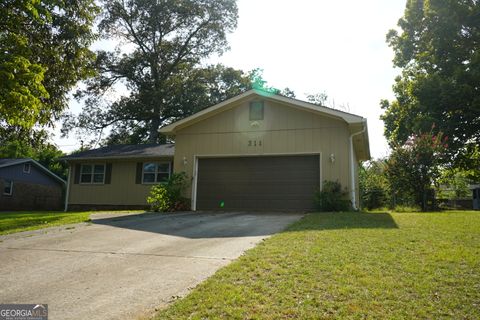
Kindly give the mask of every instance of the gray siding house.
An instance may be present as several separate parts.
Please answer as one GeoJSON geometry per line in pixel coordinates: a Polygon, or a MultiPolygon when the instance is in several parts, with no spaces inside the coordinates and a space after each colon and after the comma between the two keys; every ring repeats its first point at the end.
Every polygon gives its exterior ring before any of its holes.
{"type": "Polygon", "coordinates": [[[11,210],[59,210],[63,209],[63,196],[66,183],[65,181],[34,160],[30,159],[0,159],[0,211],[11,210]]]}

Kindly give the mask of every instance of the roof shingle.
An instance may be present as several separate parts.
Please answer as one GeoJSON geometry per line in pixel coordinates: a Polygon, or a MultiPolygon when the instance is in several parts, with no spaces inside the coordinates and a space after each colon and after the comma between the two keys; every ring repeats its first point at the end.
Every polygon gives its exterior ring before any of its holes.
{"type": "Polygon", "coordinates": [[[61,159],[65,160],[86,159],[98,159],[121,158],[142,158],[165,157],[173,157],[175,148],[174,144],[132,144],[130,145],[113,145],[72,154],[61,159]]]}

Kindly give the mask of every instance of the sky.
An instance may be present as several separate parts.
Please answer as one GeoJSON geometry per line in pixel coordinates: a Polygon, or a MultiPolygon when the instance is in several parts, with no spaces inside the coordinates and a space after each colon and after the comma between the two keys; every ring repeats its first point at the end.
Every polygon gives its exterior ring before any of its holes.
{"type": "MultiPolygon", "coordinates": [[[[258,68],[263,69],[263,76],[270,86],[282,89],[288,87],[294,91],[299,99],[305,99],[306,94],[325,92],[329,98],[326,106],[338,108],[367,118],[368,123],[371,154],[373,158],[385,157],[389,153],[387,144],[383,134],[383,123],[379,118],[382,113],[379,103],[381,99],[393,99],[392,85],[399,70],[392,67],[393,51],[385,42],[386,33],[391,29],[396,27],[398,19],[403,15],[406,0],[344,0],[340,1],[312,0],[238,0],[239,17],[237,29],[228,36],[230,50],[220,56],[211,57],[208,63],[221,63],[227,66],[248,71],[258,68]]],[[[72,134],[69,138],[60,138],[58,127],[55,131],[54,141],[64,152],[69,152],[80,147],[79,139],[72,134]]],[[[79,113],[82,106],[72,99],[69,112],[79,113]]],[[[94,48],[104,47],[105,43],[94,44],[94,48]]]]}

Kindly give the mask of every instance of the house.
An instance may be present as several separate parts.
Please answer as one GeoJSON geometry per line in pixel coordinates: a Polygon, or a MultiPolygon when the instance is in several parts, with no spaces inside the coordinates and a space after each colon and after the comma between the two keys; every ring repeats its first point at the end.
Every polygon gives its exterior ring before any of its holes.
{"type": "Polygon", "coordinates": [[[189,178],[187,197],[191,199],[192,210],[292,210],[303,211],[313,209],[313,193],[321,187],[324,180],[339,181],[347,190],[353,206],[358,207],[358,162],[370,158],[367,124],[366,119],[349,113],[257,90],[251,90],[164,127],[159,130],[176,144],[159,145],[113,146],[80,153],[66,158],[70,165],[68,196],[68,207],[141,207],[146,205],[145,199],[152,184],[160,182],[174,172],[186,172],[189,178]]]}
{"type": "Polygon", "coordinates": [[[0,195],[0,211],[9,210],[59,210],[63,209],[63,196],[66,182],[36,161],[28,158],[26,159],[0,159],[0,184],[2,188],[0,195]]]}
{"type": "Polygon", "coordinates": [[[175,146],[171,144],[160,145],[156,144],[144,144],[142,145],[118,145],[80,152],[63,158],[69,165],[69,173],[67,189],[67,200],[65,206],[65,210],[88,209],[141,209],[147,206],[146,199],[152,185],[169,178],[172,171],[175,146]]]}

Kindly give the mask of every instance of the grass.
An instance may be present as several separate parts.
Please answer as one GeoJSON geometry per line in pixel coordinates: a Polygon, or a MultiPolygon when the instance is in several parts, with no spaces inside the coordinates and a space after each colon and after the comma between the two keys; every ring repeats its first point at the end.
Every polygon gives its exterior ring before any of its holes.
{"type": "Polygon", "coordinates": [[[464,212],[408,213],[334,213],[311,214],[291,226],[285,231],[266,240],[198,286],[186,297],[177,301],[156,315],[156,319],[480,319],[480,212],[464,212]]]}
{"type": "MultiPolygon", "coordinates": [[[[81,212],[69,212],[41,211],[23,211],[21,212],[0,212],[0,235],[3,235],[17,232],[40,229],[55,226],[85,222],[90,221],[90,215],[96,213],[102,213],[100,212],[85,211],[81,212]]],[[[109,211],[109,213],[114,213],[129,212],[131,211],[114,211],[116,212],[109,211]]]]}

